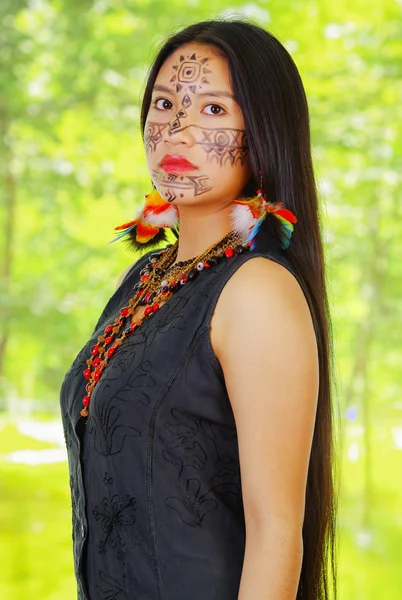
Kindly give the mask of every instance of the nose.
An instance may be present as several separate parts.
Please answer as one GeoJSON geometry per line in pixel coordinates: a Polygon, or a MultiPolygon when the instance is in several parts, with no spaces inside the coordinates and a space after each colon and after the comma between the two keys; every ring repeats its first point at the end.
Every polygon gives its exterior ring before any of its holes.
{"type": "Polygon", "coordinates": [[[195,143],[194,135],[185,110],[180,110],[175,116],[169,124],[167,130],[167,136],[164,141],[166,145],[178,146],[182,145],[191,146],[195,143]]]}

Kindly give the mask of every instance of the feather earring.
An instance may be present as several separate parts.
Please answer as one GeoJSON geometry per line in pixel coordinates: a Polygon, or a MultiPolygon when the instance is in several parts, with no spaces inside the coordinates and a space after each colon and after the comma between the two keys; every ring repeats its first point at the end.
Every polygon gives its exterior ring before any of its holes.
{"type": "MultiPolygon", "coordinates": [[[[119,232],[115,238],[108,243],[112,243],[126,236],[129,247],[135,251],[149,250],[159,245],[158,243],[168,241],[164,229],[169,228],[178,228],[179,220],[177,207],[164,200],[156,188],[150,194],[145,195],[146,201],[144,206],[138,213],[136,217],[132,220],[115,227],[115,231],[119,232]]],[[[177,237],[177,232],[174,232],[177,237]]]]}
{"type": "Polygon", "coordinates": [[[262,174],[260,170],[261,184],[261,189],[256,190],[256,196],[249,198],[242,198],[234,200],[234,205],[231,212],[231,219],[232,227],[245,237],[252,251],[256,246],[256,237],[262,225],[268,214],[272,213],[280,222],[281,226],[281,246],[285,249],[289,246],[294,228],[294,224],[297,220],[296,216],[280,202],[274,204],[267,201],[262,191],[262,174]]]}

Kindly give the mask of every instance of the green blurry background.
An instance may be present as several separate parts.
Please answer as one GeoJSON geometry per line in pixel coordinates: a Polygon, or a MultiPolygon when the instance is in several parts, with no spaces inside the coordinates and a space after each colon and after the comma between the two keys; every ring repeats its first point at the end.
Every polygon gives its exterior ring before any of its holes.
{"type": "Polygon", "coordinates": [[[401,1],[289,0],[254,1],[150,0],[0,0],[0,215],[1,239],[0,426],[0,595],[1,599],[69,600],[75,597],[71,544],[69,485],[57,395],[64,373],[89,335],[122,270],[133,260],[122,244],[108,245],[114,225],[126,221],[151,189],[139,129],[139,104],[147,69],[163,36],[192,21],[224,15],[247,15],[279,37],[295,59],[304,81],[310,105],[314,160],[321,201],[329,292],[334,325],[341,435],[338,447],[340,474],[339,544],[340,600],[400,600],[402,596],[402,469],[401,328],[401,178],[402,168],[401,115],[402,30],[401,1]]]}

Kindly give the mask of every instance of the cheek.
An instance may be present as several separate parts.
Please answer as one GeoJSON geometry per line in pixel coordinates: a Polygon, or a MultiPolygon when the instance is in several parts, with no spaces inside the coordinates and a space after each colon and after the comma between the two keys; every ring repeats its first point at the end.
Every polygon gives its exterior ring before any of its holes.
{"type": "Polygon", "coordinates": [[[206,155],[207,162],[211,165],[215,165],[220,168],[225,168],[237,170],[241,172],[248,164],[248,148],[247,135],[244,129],[226,128],[222,128],[211,131],[203,131],[204,138],[201,143],[206,155]]]}
{"type": "Polygon", "coordinates": [[[161,143],[164,135],[167,124],[163,124],[151,121],[147,121],[145,125],[144,132],[144,145],[147,158],[149,157],[151,161],[156,150],[161,143]]]}

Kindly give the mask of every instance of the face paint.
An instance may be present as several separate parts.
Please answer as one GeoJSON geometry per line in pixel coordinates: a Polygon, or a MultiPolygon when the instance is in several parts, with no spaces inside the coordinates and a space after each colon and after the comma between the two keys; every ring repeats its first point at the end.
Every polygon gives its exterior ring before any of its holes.
{"type": "Polygon", "coordinates": [[[181,104],[182,108],[176,113],[174,121],[169,126],[169,135],[182,128],[181,120],[187,117],[187,110],[192,104],[191,99],[189,94],[195,94],[197,89],[201,89],[200,80],[200,76],[202,76],[202,82],[207,83],[209,82],[203,75],[210,72],[204,65],[208,62],[207,58],[198,61],[195,53],[186,60],[184,56],[180,54],[179,63],[173,66],[173,73],[170,82],[174,84],[177,93],[184,91],[184,94],[181,100],[181,104]]]}
{"type": "Polygon", "coordinates": [[[243,116],[234,96],[230,81],[228,65],[226,59],[207,46],[190,44],[180,48],[162,65],[156,80],[146,123],[144,138],[148,166],[154,182],[162,196],[169,201],[180,203],[193,199],[204,198],[212,201],[214,197],[226,198],[230,196],[237,197],[250,179],[249,149],[243,116]],[[160,161],[166,154],[183,157],[196,166],[190,173],[165,172],[160,165],[160,161]],[[209,107],[216,108],[215,112],[205,112],[209,107]]]}
{"type": "Polygon", "coordinates": [[[155,151],[157,146],[161,142],[163,138],[163,134],[164,130],[168,127],[166,124],[162,124],[155,122],[148,121],[144,134],[144,139],[146,151],[151,153],[155,151]]]}
{"type": "Polygon", "coordinates": [[[201,129],[202,139],[198,142],[203,148],[211,164],[215,163],[222,167],[228,165],[234,167],[238,162],[242,167],[245,163],[245,159],[248,152],[247,134],[244,130],[228,129],[201,129]]]}
{"type": "Polygon", "coordinates": [[[186,60],[184,55],[180,54],[179,60],[180,61],[173,66],[173,74],[170,82],[175,84],[176,90],[177,93],[183,90],[183,86],[185,91],[189,90],[191,93],[196,94],[197,85],[200,90],[202,83],[208,84],[209,82],[206,75],[212,72],[205,66],[209,59],[205,57],[198,60],[195,53],[194,53],[186,60]]]}
{"type": "Polygon", "coordinates": [[[152,173],[152,178],[156,186],[160,192],[163,192],[163,196],[168,202],[172,202],[178,198],[183,198],[186,191],[192,192],[193,196],[199,196],[213,189],[208,184],[208,176],[193,176],[189,175],[185,176],[170,174],[163,174],[160,172],[156,171],[152,173]]]}

